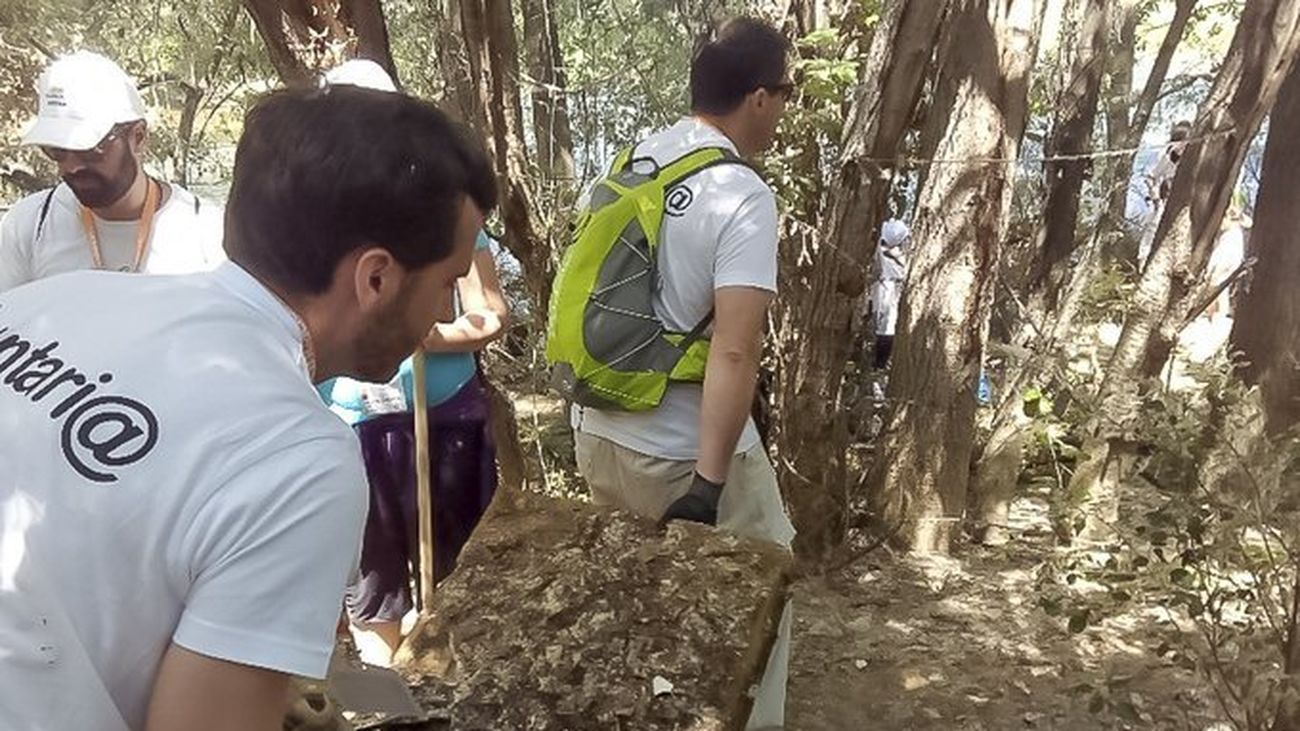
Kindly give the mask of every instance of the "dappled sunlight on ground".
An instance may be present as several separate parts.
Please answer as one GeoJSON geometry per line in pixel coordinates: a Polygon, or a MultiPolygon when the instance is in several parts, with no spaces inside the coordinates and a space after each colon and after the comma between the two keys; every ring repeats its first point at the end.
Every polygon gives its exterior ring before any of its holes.
{"type": "Polygon", "coordinates": [[[787,727],[804,731],[851,729],[1107,729],[1138,728],[1207,729],[1216,721],[1208,693],[1196,676],[1157,657],[1153,651],[1169,628],[1158,613],[1141,606],[1126,614],[1106,619],[1076,635],[1067,630],[1064,617],[1049,617],[1038,605],[1036,570],[1053,551],[1045,503],[1039,499],[1018,500],[1012,511],[1013,542],[998,548],[966,547],[954,558],[912,558],[877,550],[849,567],[828,576],[805,579],[796,588],[796,631],[787,727]]]}

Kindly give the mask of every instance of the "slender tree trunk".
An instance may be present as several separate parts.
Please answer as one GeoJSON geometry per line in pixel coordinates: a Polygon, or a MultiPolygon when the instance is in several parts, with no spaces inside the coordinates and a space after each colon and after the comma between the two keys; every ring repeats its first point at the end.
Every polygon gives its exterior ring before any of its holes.
{"type": "Polygon", "coordinates": [[[219,27],[221,28],[220,38],[216,44],[201,76],[192,84],[184,84],[185,96],[177,129],[178,148],[177,183],[186,187],[190,184],[191,161],[194,143],[195,124],[200,106],[214,84],[230,50],[231,37],[240,12],[240,3],[236,0],[229,0],[227,9],[219,27]]]}
{"type": "MultiPolygon", "coordinates": [[[[1113,41],[1108,61],[1108,91],[1106,108],[1107,144],[1112,149],[1123,148],[1130,136],[1132,95],[1138,13],[1137,0],[1116,0],[1111,13],[1111,34],[1113,41]]],[[[1125,219],[1128,181],[1132,171],[1132,161],[1125,158],[1114,158],[1110,164],[1107,179],[1107,201],[1108,218],[1115,229],[1121,229],[1125,219]]]]}
{"type": "Polygon", "coordinates": [[[1138,144],[1145,132],[1170,68],[1174,54],[1181,42],[1198,0],[1176,0],[1174,16],[1168,26],[1148,77],[1134,107],[1127,133],[1127,146],[1133,146],[1138,144]]]}
{"type": "Polygon", "coordinates": [[[1070,494],[1084,497],[1085,539],[1106,540],[1118,515],[1117,486],[1133,473],[1135,445],[1130,436],[1138,411],[1141,379],[1159,374],[1165,363],[1191,302],[1200,294],[1198,287],[1251,140],[1276,97],[1300,47],[1300,0],[1248,0],[1231,46],[1193,129],[1192,138],[1199,141],[1185,148],[1154,242],[1152,256],[1140,279],[1116,349],[1109,362],[1100,391],[1099,416],[1085,445],[1090,469],[1079,469],[1071,480],[1070,494]]]}
{"type": "Polygon", "coordinates": [[[863,158],[894,158],[916,107],[945,3],[908,0],[890,6],[874,34],[862,82],[844,129],[844,150],[826,212],[825,240],[813,237],[811,251],[788,277],[793,284],[782,293],[783,332],[800,333],[780,350],[777,391],[778,428],[775,441],[781,480],[799,532],[795,549],[805,556],[822,556],[841,541],[845,524],[847,427],[841,402],[843,377],[853,338],[851,322],[866,286],[866,275],[893,169],[863,158]]]}
{"type": "MultiPolygon", "coordinates": [[[[980,165],[935,164],[921,192],[914,236],[915,248],[901,312],[891,371],[888,423],[869,480],[874,515],[900,544],[915,552],[945,552],[965,510],[974,436],[975,394],[982,361],[996,275],[999,248],[1011,202],[1014,162],[980,165]]],[[[929,124],[944,130],[936,155],[941,159],[1016,159],[1028,112],[1028,83],[1042,19],[1042,4],[1033,0],[960,0],[947,24],[947,51],[929,124]]]]}
{"type": "Polygon", "coordinates": [[[474,120],[486,120],[486,127],[480,127],[488,136],[488,147],[494,161],[501,191],[500,213],[504,223],[503,243],[521,264],[524,281],[532,296],[534,324],[538,332],[544,329],[555,264],[545,228],[537,209],[524,135],[524,126],[519,79],[519,58],[512,9],[510,0],[459,0],[461,28],[468,66],[468,77],[476,91],[474,120]]]}
{"type": "MultiPolygon", "coordinates": [[[[1132,87],[1138,8],[1134,0],[1118,0],[1115,17],[1118,51],[1112,56],[1110,78],[1111,90],[1107,113],[1108,125],[1107,141],[1110,149],[1127,149],[1135,147],[1141,142],[1169,71],[1173,56],[1185,33],[1197,0],[1177,0],[1174,15],[1159,48],[1151,70],[1135,102],[1132,95],[1132,87]]],[[[1134,155],[1113,157],[1107,167],[1106,188],[1109,192],[1106,224],[1109,231],[1123,231],[1126,225],[1128,191],[1134,168],[1134,155]]],[[[1137,261],[1137,247],[1130,245],[1131,251],[1123,252],[1123,257],[1137,261]]]]}
{"type": "MultiPolygon", "coordinates": [[[[1074,56],[1069,82],[1057,101],[1057,115],[1045,150],[1047,157],[1081,155],[1091,151],[1092,134],[1097,115],[1102,78],[1107,28],[1108,0],[1086,0],[1082,17],[1078,27],[1080,42],[1074,56]]],[[[1091,160],[1079,159],[1048,162],[1045,169],[1048,191],[1041,242],[1030,282],[1031,299],[1042,298],[1042,311],[1049,312],[1056,308],[1069,266],[1071,256],[1076,250],[1076,229],[1083,185],[1090,173],[1091,160]]]]}
{"type": "Polygon", "coordinates": [[[557,22],[552,0],[524,0],[524,32],[529,71],[534,85],[531,96],[534,132],[537,142],[537,161],[543,175],[559,187],[572,187],[575,174],[572,135],[565,92],[567,86],[563,59],[559,46],[557,22]]]}
{"type": "Polygon", "coordinates": [[[1270,131],[1264,155],[1260,189],[1256,204],[1251,242],[1258,258],[1248,287],[1238,304],[1231,341],[1247,363],[1240,373],[1247,382],[1260,388],[1269,433],[1276,436],[1300,422],[1300,303],[1295,288],[1300,279],[1300,226],[1296,225],[1295,213],[1300,210],[1300,140],[1294,132],[1300,129],[1300,63],[1293,68],[1282,88],[1270,118],[1270,131]]]}
{"type": "MultiPolygon", "coordinates": [[[[1076,235],[1082,189],[1091,172],[1092,160],[1049,161],[1044,168],[1048,193],[1034,259],[1027,281],[1025,323],[1013,339],[1016,345],[1032,355],[1023,362],[1004,403],[994,410],[988,442],[982,447],[974,470],[967,516],[975,539],[990,544],[1006,542],[1010,505],[1020,473],[1024,450],[1032,435],[1033,420],[1024,416],[1020,395],[1028,384],[1042,384],[1054,361],[1055,344],[1047,335],[1058,318],[1072,320],[1079,298],[1068,297],[1070,281],[1089,269],[1084,262],[1074,263],[1078,242],[1076,235]]],[[[1084,155],[1091,150],[1103,76],[1110,0],[1084,0],[1071,33],[1079,38],[1063,88],[1056,103],[1057,113],[1045,150],[1048,156],[1084,155]]]]}
{"type": "Polygon", "coordinates": [[[310,83],[318,73],[351,58],[367,58],[381,65],[397,83],[398,78],[389,46],[387,31],[380,0],[242,0],[268,48],[271,62],[284,82],[292,84],[310,83]]]}

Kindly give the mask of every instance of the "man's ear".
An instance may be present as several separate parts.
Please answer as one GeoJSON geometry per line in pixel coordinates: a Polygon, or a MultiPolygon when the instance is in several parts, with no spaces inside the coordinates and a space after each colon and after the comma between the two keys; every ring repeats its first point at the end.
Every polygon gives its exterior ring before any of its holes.
{"type": "Polygon", "coordinates": [[[378,247],[374,247],[360,251],[356,256],[353,281],[357,301],[363,311],[369,311],[383,308],[396,299],[402,287],[405,271],[388,250],[378,247]]]}
{"type": "Polygon", "coordinates": [[[132,125],[128,133],[128,138],[132,151],[138,154],[143,151],[149,138],[148,128],[146,123],[142,121],[138,121],[132,125]]]}

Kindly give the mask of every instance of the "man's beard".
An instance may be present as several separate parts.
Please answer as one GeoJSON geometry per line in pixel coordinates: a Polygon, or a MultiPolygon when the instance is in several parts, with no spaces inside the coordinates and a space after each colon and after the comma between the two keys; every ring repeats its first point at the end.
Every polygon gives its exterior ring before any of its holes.
{"type": "Polygon", "coordinates": [[[135,181],[139,171],[132,158],[126,156],[119,168],[109,175],[105,175],[95,170],[85,169],[63,177],[64,181],[83,205],[92,209],[100,209],[114,204],[126,195],[135,181]]]}
{"type": "Polygon", "coordinates": [[[379,383],[388,382],[397,372],[402,362],[419,347],[423,339],[423,334],[413,338],[406,330],[409,297],[401,296],[387,312],[377,315],[354,346],[354,373],[362,380],[379,383]]]}

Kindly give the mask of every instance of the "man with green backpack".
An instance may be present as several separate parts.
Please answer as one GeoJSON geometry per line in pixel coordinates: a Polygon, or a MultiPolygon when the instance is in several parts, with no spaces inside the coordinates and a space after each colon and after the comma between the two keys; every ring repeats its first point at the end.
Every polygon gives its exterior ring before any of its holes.
{"type": "MultiPolygon", "coordinates": [[[[777,30],[758,20],[742,18],[729,22],[695,55],[690,76],[692,116],[620,153],[608,175],[596,183],[578,217],[574,243],[566,253],[552,297],[547,352],[557,386],[572,402],[577,462],[597,502],[623,508],[660,521],[683,520],[705,523],[789,547],[794,535],[771,465],[750,414],[759,365],[766,312],[777,291],[777,210],[773,192],[745,160],[769,147],[794,86],[788,79],[788,43],[777,30]]],[[[787,611],[749,722],[749,729],[782,727],[789,648],[789,615],[787,611]]]]}

